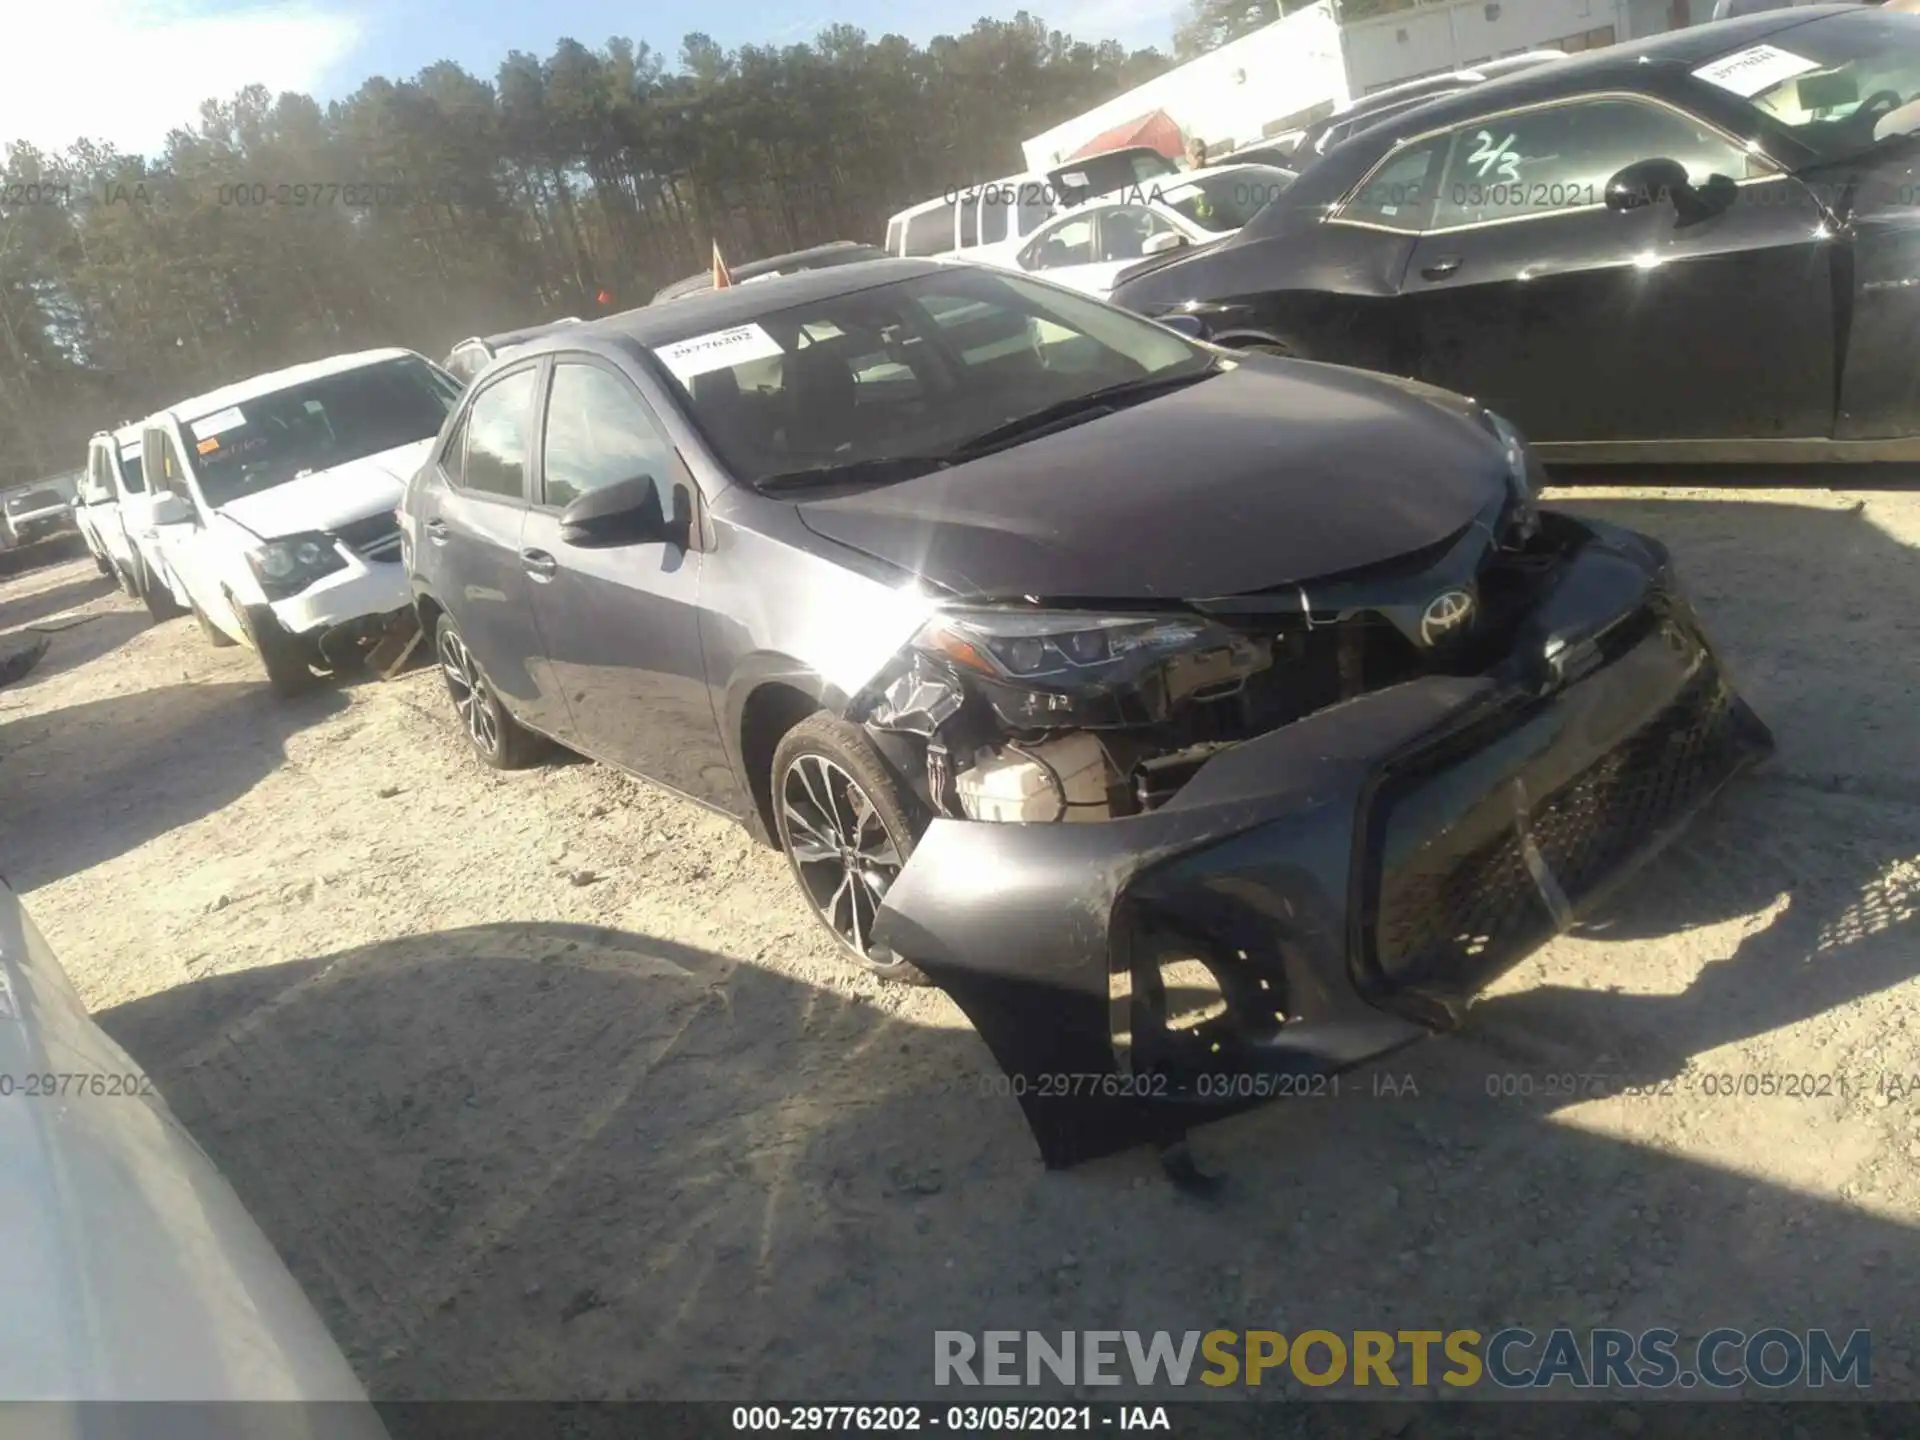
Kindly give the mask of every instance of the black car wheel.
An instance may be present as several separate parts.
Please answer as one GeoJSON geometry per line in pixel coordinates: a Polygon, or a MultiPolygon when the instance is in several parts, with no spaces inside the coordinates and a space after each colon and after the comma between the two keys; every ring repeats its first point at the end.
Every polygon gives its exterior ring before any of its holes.
{"type": "Polygon", "coordinates": [[[142,557],[136,560],[136,589],[153,622],[160,623],[173,619],[185,613],[175,600],[163,579],[154,573],[142,557]]]}
{"type": "Polygon", "coordinates": [[[309,647],[283,627],[268,606],[236,606],[236,610],[259,657],[273,691],[282,698],[291,698],[311,690],[319,680],[312,665],[309,647]]]}
{"type": "Polygon", "coordinates": [[[546,740],[518,724],[506,710],[448,616],[440,615],[436,628],[436,650],[443,677],[466,736],[482,760],[493,768],[505,770],[522,768],[536,761],[548,748],[546,740]]]}
{"type": "Polygon", "coordinates": [[[114,577],[114,569],[106,557],[94,552],[93,557],[97,569],[102,576],[112,578],[114,577]]]}
{"type": "Polygon", "coordinates": [[[906,798],[857,727],[820,713],[791,729],[776,749],[772,767],[774,807],[779,838],[801,890],[817,916],[856,961],[880,978],[924,985],[926,978],[914,965],[873,944],[871,933],[880,903],[912,853],[916,835],[906,798]]]}

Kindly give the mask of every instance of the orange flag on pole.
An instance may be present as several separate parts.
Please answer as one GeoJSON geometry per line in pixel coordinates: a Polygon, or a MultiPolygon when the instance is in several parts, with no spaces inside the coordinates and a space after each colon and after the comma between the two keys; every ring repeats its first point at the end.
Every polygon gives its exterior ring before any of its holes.
{"type": "Polygon", "coordinates": [[[715,289],[729,288],[733,282],[715,239],[712,249],[712,284],[715,289]]]}

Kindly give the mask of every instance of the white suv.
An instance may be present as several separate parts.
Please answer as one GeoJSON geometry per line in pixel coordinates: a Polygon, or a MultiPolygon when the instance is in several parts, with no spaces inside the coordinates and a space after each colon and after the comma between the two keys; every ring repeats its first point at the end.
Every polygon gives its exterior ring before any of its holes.
{"type": "Polygon", "coordinates": [[[412,606],[394,510],[463,388],[453,377],[413,351],[384,349],[346,355],[266,374],[169,407],[143,421],[144,468],[152,490],[151,514],[162,562],[209,639],[216,645],[243,643],[257,651],[275,692],[289,696],[313,685],[316,670],[337,671],[355,662],[412,606]]]}

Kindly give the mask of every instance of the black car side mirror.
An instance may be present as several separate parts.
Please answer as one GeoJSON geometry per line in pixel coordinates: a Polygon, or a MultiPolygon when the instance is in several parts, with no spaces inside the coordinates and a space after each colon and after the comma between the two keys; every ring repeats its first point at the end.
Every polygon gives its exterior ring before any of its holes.
{"type": "Polygon", "coordinates": [[[1715,174],[1702,188],[1691,184],[1685,166],[1669,158],[1654,158],[1632,163],[1616,173],[1605,185],[1604,200],[1609,209],[1622,214],[1664,202],[1671,204],[1683,224],[1690,224],[1723,211],[1738,194],[1737,184],[1727,177],[1715,174]]]}
{"type": "Polygon", "coordinates": [[[678,541],[680,529],[664,512],[659,485],[651,475],[643,475],[592,490],[575,498],[561,514],[561,538],[568,543],[584,547],[671,542],[678,541]]]}

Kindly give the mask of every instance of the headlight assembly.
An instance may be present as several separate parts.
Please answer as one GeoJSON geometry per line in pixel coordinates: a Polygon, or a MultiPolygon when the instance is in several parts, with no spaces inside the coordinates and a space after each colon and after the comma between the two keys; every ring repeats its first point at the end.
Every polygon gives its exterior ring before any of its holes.
{"type": "Polygon", "coordinates": [[[918,647],[939,654],[961,666],[996,679],[1049,682],[1090,680],[1141,655],[1178,650],[1198,642],[1209,628],[1204,622],[1176,617],[1102,616],[1073,612],[980,610],[945,610],[926,623],[915,642],[918,647]]]}
{"type": "Polygon", "coordinates": [[[329,536],[316,533],[284,537],[264,543],[247,552],[247,561],[269,598],[280,599],[297,593],[323,576],[343,568],[346,563],[337,543],[329,536]]]}

